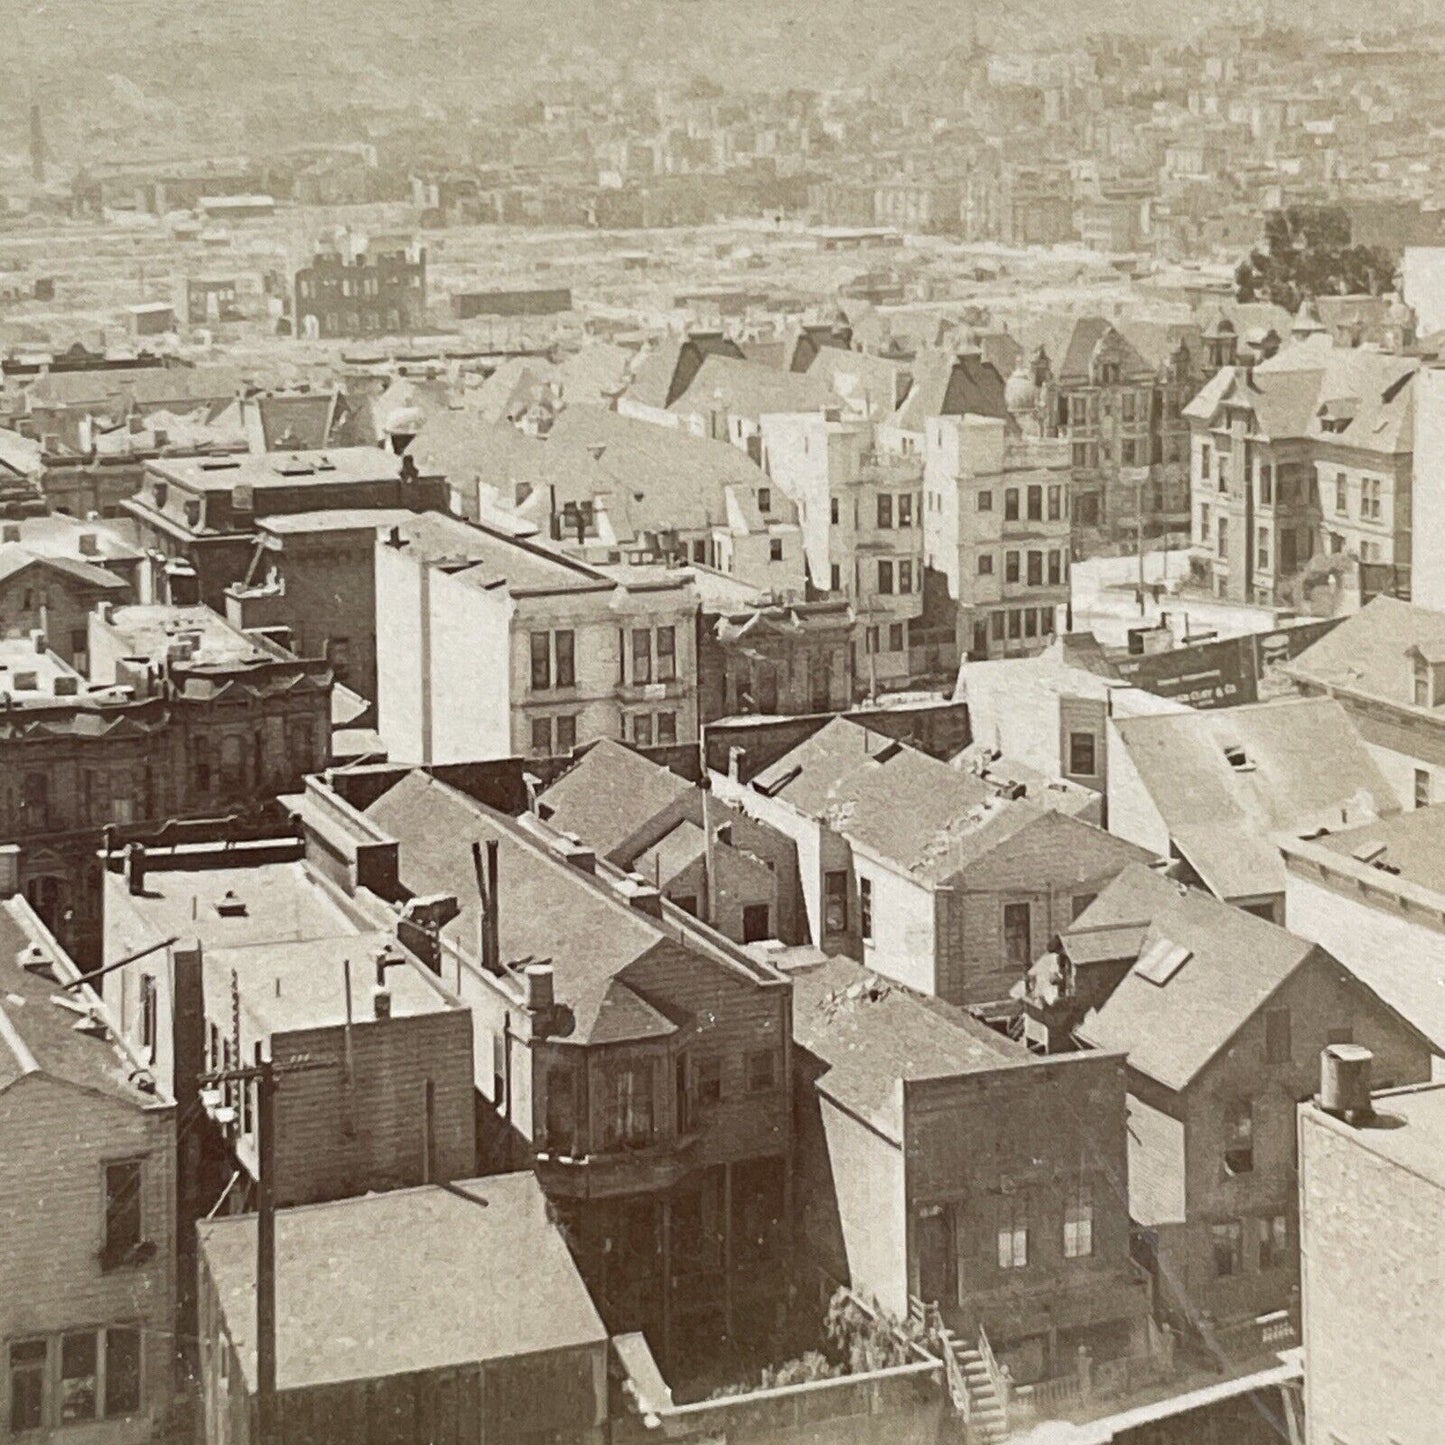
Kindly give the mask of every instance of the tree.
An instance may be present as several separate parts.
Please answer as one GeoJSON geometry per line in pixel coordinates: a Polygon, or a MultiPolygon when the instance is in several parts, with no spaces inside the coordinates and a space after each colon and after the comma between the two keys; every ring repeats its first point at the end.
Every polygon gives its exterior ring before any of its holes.
{"type": "Polygon", "coordinates": [[[1341,294],[1381,294],[1393,288],[1395,264],[1383,248],[1352,244],[1349,215],[1340,207],[1296,205],[1266,213],[1264,249],[1255,248],[1235,271],[1236,297],[1243,303],[1263,298],[1293,312],[1308,298],[1341,294]]]}

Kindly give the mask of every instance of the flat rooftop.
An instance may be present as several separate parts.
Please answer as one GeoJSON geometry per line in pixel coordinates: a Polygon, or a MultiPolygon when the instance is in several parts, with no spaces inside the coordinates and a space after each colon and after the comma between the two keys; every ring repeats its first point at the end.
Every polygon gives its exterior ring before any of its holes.
{"type": "Polygon", "coordinates": [[[160,604],[137,604],[113,608],[105,625],[123,644],[127,655],[157,660],[166,657],[171,646],[183,638],[194,639],[194,649],[187,661],[191,666],[226,665],[276,661],[276,656],[236,629],[212,609],[203,605],[175,606],[160,604]]]}
{"type": "Polygon", "coordinates": [[[167,458],[148,463],[148,471],[194,491],[230,491],[238,485],[266,488],[293,487],[313,482],[330,484],[398,480],[403,458],[379,447],[356,446],[309,450],[238,454],[203,458],[167,458]]]}
{"type": "Polygon", "coordinates": [[[375,1020],[374,996],[378,954],[394,960],[384,971],[393,1017],[421,1016],[459,1007],[420,965],[404,956],[386,930],[212,949],[204,954],[204,979],[208,1016],[230,1018],[233,976],[243,1009],[264,1035],[375,1020]]]}
{"type": "MultiPolygon", "coordinates": [[[[130,894],[124,874],[106,873],[107,932],[110,936],[113,912],[130,916],[121,931],[134,937],[134,947],[168,936],[199,939],[206,950],[332,937],[355,931],[350,918],[324,884],[318,881],[304,862],[298,861],[215,867],[152,867],[146,871],[143,894],[130,894]]],[[[244,857],[242,847],[228,850],[244,857]]]]}
{"type": "Polygon", "coordinates": [[[1351,1139],[1363,1149],[1445,1190],[1445,1084],[1438,1083],[1376,1093],[1372,1095],[1377,1122],[1358,1127],[1327,1114],[1314,1103],[1306,1106],[1310,1119],[1351,1139]]]}
{"type": "Polygon", "coordinates": [[[144,555],[142,550],[130,544],[105,521],[84,522],[59,513],[47,515],[6,520],[3,524],[3,540],[18,542],[27,552],[44,557],[75,559],[98,565],[116,561],[139,561],[144,555]],[[82,546],[82,537],[93,539],[82,546]]]}
{"type": "MultiPolygon", "coordinates": [[[[531,1171],[395,1191],[277,1212],[277,1386],[285,1391],[460,1367],[482,1362],[606,1344],[606,1331],[531,1171]]],[[[199,1223],[200,1252],[216,1290],[220,1311],[249,1391],[256,1384],[256,1216],[238,1215],[199,1223]]]]}
{"type": "Polygon", "coordinates": [[[11,698],[18,702],[48,700],[56,696],[57,679],[72,679],[75,684],[74,696],[85,691],[86,683],[79,673],[53,652],[38,650],[33,639],[26,638],[0,638],[0,697],[11,698]]]}
{"type": "Polygon", "coordinates": [[[413,514],[398,528],[399,538],[411,555],[439,563],[443,569],[477,587],[505,586],[510,592],[610,591],[616,583],[600,571],[533,542],[523,541],[438,513],[413,514]]]}
{"type": "Polygon", "coordinates": [[[317,510],[284,515],[258,517],[256,527],[259,532],[282,537],[293,535],[350,531],[363,531],[399,525],[411,519],[415,514],[405,509],[336,508],[317,510]]]}

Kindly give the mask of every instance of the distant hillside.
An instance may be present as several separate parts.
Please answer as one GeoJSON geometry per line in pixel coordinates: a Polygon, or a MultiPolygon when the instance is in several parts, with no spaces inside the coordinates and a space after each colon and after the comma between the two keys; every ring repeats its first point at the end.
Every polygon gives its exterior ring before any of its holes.
{"type": "MultiPolygon", "coordinates": [[[[437,107],[468,107],[586,81],[656,83],[697,73],[745,91],[860,83],[895,72],[944,76],[974,33],[989,46],[1036,45],[1098,30],[1183,36],[1195,26],[1194,7],[1167,0],[1026,0],[1005,6],[958,0],[539,0],[205,0],[15,0],[6,26],[17,33],[15,56],[47,109],[56,153],[85,153],[114,121],[124,134],[237,145],[240,127],[257,115],[290,124],[353,103],[415,109],[422,120],[437,107]]],[[[1315,28],[1357,22],[1358,7],[1335,0],[1274,0],[1276,18],[1288,21],[1292,7],[1315,28]]],[[[12,84],[0,99],[13,146],[26,87],[12,84]]],[[[1418,13],[1418,0],[1388,0],[1370,12],[1378,26],[1392,13],[1418,13]]]]}

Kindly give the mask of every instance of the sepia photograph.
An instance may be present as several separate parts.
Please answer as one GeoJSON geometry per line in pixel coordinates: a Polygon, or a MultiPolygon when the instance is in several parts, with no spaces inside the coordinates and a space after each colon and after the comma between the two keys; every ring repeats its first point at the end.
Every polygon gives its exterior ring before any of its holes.
{"type": "Polygon", "coordinates": [[[929,3],[907,0],[0,0],[0,1171],[0,1445],[1445,1445],[1445,9],[1424,0],[929,3]]]}

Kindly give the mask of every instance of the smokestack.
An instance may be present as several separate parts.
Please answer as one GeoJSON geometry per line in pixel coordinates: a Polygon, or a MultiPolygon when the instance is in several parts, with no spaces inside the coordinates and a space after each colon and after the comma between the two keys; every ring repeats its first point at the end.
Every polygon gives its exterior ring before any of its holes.
{"type": "Polygon", "coordinates": [[[498,917],[499,913],[498,884],[499,879],[498,842],[489,838],[486,842],[486,861],[484,867],[482,859],[482,843],[476,842],[471,846],[481,908],[478,926],[478,950],[483,968],[493,973],[499,973],[501,968],[498,917]]]}
{"type": "Polygon", "coordinates": [[[1374,1118],[1370,1089],[1373,1056],[1370,1050],[1358,1045],[1341,1043],[1326,1046],[1321,1055],[1321,1084],[1318,1102],[1322,1111],[1357,1126],[1374,1118]]]}

